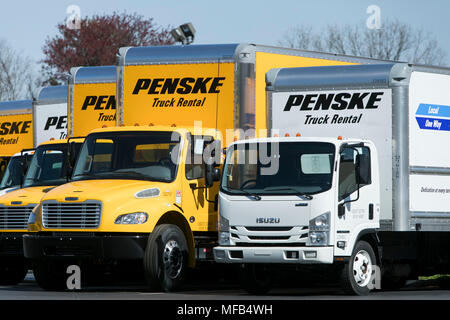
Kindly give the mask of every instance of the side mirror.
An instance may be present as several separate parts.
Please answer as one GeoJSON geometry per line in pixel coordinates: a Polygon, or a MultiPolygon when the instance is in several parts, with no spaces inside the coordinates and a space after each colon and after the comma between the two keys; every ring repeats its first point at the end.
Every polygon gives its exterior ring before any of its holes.
{"type": "Polygon", "coordinates": [[[205,164],[205,186],[207,187],[211,187],[215,181],[219,181],[220,179],[221,174],[220,173],[220,169],[214,166],[214,164],[205,164]]]}
{"type": "Polygon", "coordinates": [[[366,185],[371,183],[371,174],[370,159],[368,155],[362,154],[358,154],[356,160],[356,175],[357,181],[359,184],[366,185]]]}
{"type": "Polygon", "coordinates": [[[345,207],[343,203],[342,203],[338,205],[338,216],[339,218],[345,215],[345,207]]]}

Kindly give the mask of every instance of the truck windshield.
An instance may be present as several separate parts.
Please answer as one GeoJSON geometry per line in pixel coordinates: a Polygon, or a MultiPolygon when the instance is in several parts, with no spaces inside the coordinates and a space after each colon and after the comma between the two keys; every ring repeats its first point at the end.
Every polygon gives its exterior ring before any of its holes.
{"type": "Polygon", "coordinates": [[[50,186],[66,183],[67,171],[67,143],[62,143],[60,144],[48,144],[39,146],[36,150],[24,179],[24,187],[41,186],[52,185],[50,186]]]}
{"type": "Polygon", "coordinates": [[[19,186],[22,182],[23,171],[22,166],[22,158],[25,157],[27,162],[27,167],[28,167],[33,156],[26,154],[22,156],[16,156],[11,158],[4,175],[0,184],[0,190],[17,186],[19,186]]]}
{"type": "Polygon", "coordinates": [[[234,144],[227,153],[221,184],[221,191],[229,194],[250,195],[272,195],[289,194],[303,196],[310,199],[310,195],[319,193],[330,189],[332,182],[335,147],[330,143],[308,142],[281,142],[276,144],[272,143],[256,143],[234,144]]]}
{"type": "Polygon", "coordinates": [[[121,179],[144,180],[170,182],[174,180],[176,176],[177,166],[181,136],[175,132],[162,132],[152,131],[150,132],[110,132],[90,134],[85,141],[76,164],[72,178],[73,180],[94,179],[121,179]]]}

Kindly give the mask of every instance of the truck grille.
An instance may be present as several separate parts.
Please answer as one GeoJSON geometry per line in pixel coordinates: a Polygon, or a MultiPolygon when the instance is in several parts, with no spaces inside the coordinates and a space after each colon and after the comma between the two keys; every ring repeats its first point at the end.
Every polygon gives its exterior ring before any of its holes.
{"type": "Polygon", "coordinates": [[[47,201],[49,202],[43,202],[42,207],[42,223],[45,228],[69,228],[74,229],[99,228],[102,210],[101,202],[95,201],[88,201],[80,203],[67,203],[53,202],[47,201]]]}
{"type": "Polygon", "coordinates": [[[26,206],[8,206],[0,205],[0,229],[27,229],[28,218],[36,204],[31,204],[26,206]]]}
{"type": "Polygon", "coordinates": [[[231,226],[230,229],[231,239],[238,245],[264,245],[269,242],[275,245],[305,245],[308,235],[308,226],[289,226],[283,227],[279,226],[275,227],[235,226],[231,226]]]}

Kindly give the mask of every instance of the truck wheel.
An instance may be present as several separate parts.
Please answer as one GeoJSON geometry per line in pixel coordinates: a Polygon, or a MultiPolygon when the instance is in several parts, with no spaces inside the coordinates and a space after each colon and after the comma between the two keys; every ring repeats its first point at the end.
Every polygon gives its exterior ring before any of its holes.
{"type": "Polygon", "coordinates": [[[49,291],[54,291],[63,290],[67,287],[66,284],[66,269],[64,265],[56,263],[57,262],[38,260],[32,261],[32,266],[35,279],[39,286],[43,289],[49,291]]]}
{"type": "Polygon", "coordinates": [[[0,285],[15,285],[23,281],[28,271],[27,262],[23,259],[16,259],[12,260],[0,260],[0,285]]]}
{"type": "Polygon", "coordinates": [[[263,295],[269,292],[272,286],[272,278],[269,270],[266,265],[252,264],[244,264],[240,270],[241,285],[248,293],[256,295],[263,295]]]}
{"type": "Polygon", "coordinates": [[[147,281],[150,287],[156,290],[163,290],[167,292],[177,291],[183,284],[187,267],[188,255],[188,249],[187,242],[183,233],[176,225],[163,224],[156,227],[150,235],[144,257],[144,270],[147,281]]]}
{"type": "Polygon", "coordinates": [[[370,292],[373,279],[372,276],[375,272],[374,267],[376,260],[374,252],[371,246],[365,241],[359,241],[354,248],[349,261],[345,265],[341,274],[341,284],[343,289],[346,294],[355,295],[366,295],[370,292]]]}

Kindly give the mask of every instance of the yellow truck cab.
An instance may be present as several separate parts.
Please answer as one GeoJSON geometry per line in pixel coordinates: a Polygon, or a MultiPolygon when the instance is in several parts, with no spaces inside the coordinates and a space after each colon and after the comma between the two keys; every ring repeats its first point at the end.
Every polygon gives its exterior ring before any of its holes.
{"type": "MultiPolygon", "coordinates": [[[[12,191],[0,197],[0,225],[3,231],[8,231],[2,233],[0,257],[0,284],[15,284],[23,280],[29,268],[29,264],[24,257],[23,252],[22,237],[27,231],[28,219],[34,207],[38,205],[43,195],[56,186],[67,182],[68,172],[68,165],[67,156],[68,144],[67,140],[53,140],[40,144],[34,154],[29,167],[23,181],[23,188],[12,191]]],[[[73,150],[79,149],[83,140],[81,139],[69,139],[73,150]]]]}
{"type": "Polygon", "coordinates": [[[82,269],[93,263],[109,264],[126,260],[143,261],[145,274],[152,287],[173,290],[181,285],[187,267],[195,266],[195,259],[211,255],[211,247],[217,238],[217,204],[218,184],[212,184],[220,175],[210,159],[221,159],[220,141],[216,139],[217,130],[205,128],[199,133],[192,129],[162,126],[126,126],[93,130],[86,138],[74,168],[71,182],[55,188],[46,193],[30,219],[29,234],[24,236],[25,256],[33,260],[35,278],[40,286],[46,289],[65,288],[65,269],[60,262],[62,257],[79,263],[82,269]]]}

